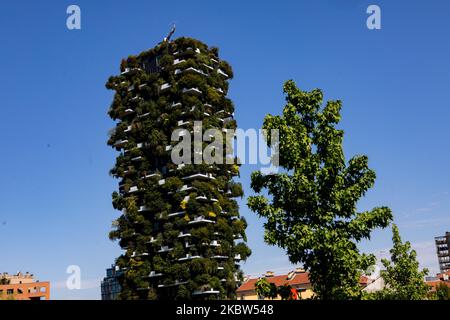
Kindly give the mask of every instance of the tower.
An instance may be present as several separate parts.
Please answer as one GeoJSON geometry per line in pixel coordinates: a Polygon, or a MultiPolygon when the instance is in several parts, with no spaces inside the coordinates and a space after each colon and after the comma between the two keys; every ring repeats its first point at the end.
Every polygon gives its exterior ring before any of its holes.
{"type": "Polygon", "coordinates": [[[113,223],[110,239],[118,241],[124,252],[115,262],[123,272],[120,278],[122,291],[120,295],[121,299],[234,299],[237,286],[242,278],[239,263],[250,255],[245,236],[246,220],[240,216],[237,203],[233,198],[243,195],[241,185],[232,179],[239,174],[238,160],[225,152],[232,142],[228,132],[236,128],[233,102],[227,98],[228,81],[233,76],[231,67],[227,62],[219,59],[217,48],[211,48],[197,40],[189,38],[179,38],[172,41],[163,41],[154,48],[122,61],[120,74],[109,78],[106,87],[116,92],[108,115],[118,123],[110,135],[108,144],[120,152],[110,173],[120,180],[119,189],[112,194],[114,208],[123,212],[113,223]],[[224,163],[208,163],[194,160],[211,142],[190,143],[194,152],[182,163],[174,163],[172,157],[179,140],[193,136],[196,122],[201,121],[201,135],[208,129],[218,129],[223,137],[222,147],[215,147],[214,155],[220,154],[224,163]],[[173,132],[177,129],[186,129],[177,135],[173,132]],[[173,133],[178,140],[173,141],[173,133]]]}

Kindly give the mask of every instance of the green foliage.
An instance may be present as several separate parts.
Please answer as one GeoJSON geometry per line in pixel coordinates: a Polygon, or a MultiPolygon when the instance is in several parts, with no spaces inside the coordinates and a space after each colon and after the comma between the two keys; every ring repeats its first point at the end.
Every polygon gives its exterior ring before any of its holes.
{"type": "Polygon", "coordinates": [[[385,259],[381,260],[386,270],[381,271],[381,275],[384,279],[386,284],[386,288],[376,294],[376,299],[403,300],[421,300],[426,298],[430,287],[424,282],[424,278],[428,273],[428,269],[419,270],[419,263],[418,263],[415,250],[411,250],[411,246],[409,242],[402,243],[397,225],[393,225],[392,229],[393,233],[393,247],[390,251],[391,256],[390,260],[385,259]]]}
{"type": "Polygon", "coordinates": [[[277,288],[275,284],[271,283],[265,278],[260,278],[255,284],[255,289],[258,296],[265,298],[274,299],[278,296],[278,292],[277,288]]]}
{"type": "Polygon", "coordinates": [[[436,291],[435,295],[437,300],[450,300],[450,288],[446,283],[440,282],[436,287],[436,291]]]}
{"type": "MultiPolygon", "coordinates": [[[[346,165],[342,145],[344,132],[335,127],[340,120],[341,101],[329,101],[322,108],[323,94],[318,88],[310,92],[299,90],[293,81],[287,81],[284,86],[287,103],[281,116],[266,115],[263,128],[269,130],[279,130],[279,164],[283,172],[264,175],[259,171],[252,173],[251,186],[256,193],[266,190],[270,198],[260,195],[249,197],[248,204],[250,209],[267,219],[265,223],[265,240],[268,244],[275,245],[285,249],[292,264],[302,263],[310,273],[310,277],[316,297],[320,299],[358,299],[361,295],[359,281],[361,274],[375,263],[375,257],[371,255],[361,254],[357,247],[357,242],[363,239],[368,239],[372,230],[379,227],[385,228],[393,218],[390,209],[386,207],[378,207],[370,211],[358,212],[356,206],[357,202],[375,182],[375,172],[369,168],[367,156],[359,155],[351,158],[346,165]]],[[[271,138],[269,134],[266,141],[271,145],[271,138]]]]}

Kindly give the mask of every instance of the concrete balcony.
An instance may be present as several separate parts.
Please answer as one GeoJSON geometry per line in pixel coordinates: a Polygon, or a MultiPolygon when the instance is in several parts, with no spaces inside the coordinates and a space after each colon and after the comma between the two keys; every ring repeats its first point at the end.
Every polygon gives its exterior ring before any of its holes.
{"type": "Polygon", "coordinates": [[[183,282],[177,281],[173,282],[175,283],[169,284],[162,284],[158,285],[158,288],[162,288],[169,287],[178,286],[183,284],[187,284],[189,282],[185,281],[183,282]]]}
{"type": "Polygon", "coordinates": [[[181,59],[175,59],[173,63],[173,65],[176,65],[184,62],[187,60],[181,59]]]}
{"type": "Polygon", "coordinates": [[[187,213],[184,211],[178,211],[180,212],[175,212],[168,214],[168,217],[173,217],[185,215],[187,213]]]}
{"type": "Polygon", "coordinates": [[[116,148],[120,148],[124,147],[128,142],[129,144],[129,140],[125,139],[125,140],[120,139],[122,140],[118,140],[114,145],[116,148]]]}
{"type": "Polygon", "coordinates": [[[208,198],[205,196],[198,196],[194,199],[205,202],[218,202],[218,200],[214,198],[208,198]]]}
{"type": "Polygon", "coordinates": [[[147,276],[150,277],[148,278],[159,277],[163,275],[162,273],[158,273],[155,271],[151,271],[149,275],[147,276]]]}
{"type": "Polygon", "coordinates": [[[195,174],[181,178],[184,180],[192,180],[196,179],[203,180],[215,180],[215,178],[212,173],[197,173],[195,174]]]}
{"type": "Polygon", "coordinates": [[[150,211],[150,208],[146,206],[140,206],[138,210],[138,212],[145,212],[150,211]]]}
{"type": "Polygon", "coordinates": [[[161,85],[160,90],[161,88],[161,91],[165,90],[171,87],[172,86],[168,83],[164,83],[166,84],[161,85]]]}
{"type": "Polygon", "coordinates": [[[215,255],[210,258],[214,259],[228,259],[229,257],[225,255],[215,255]]]}
{"type": "Polygon", "coordinates": [[[190,233],[186,233],[180,232],[180,235],[179,233],[178,238],[189,237],[192,235],[190,233]]]}
{"type": "Polygon", "coordinates": [[[216,222],[212,220],[207,219],[203,216],[199,216],[195,218],[193,218],[195,219],[191,221],[187,224],[195,224],[206,223],[210,223],[215,224],[216,222]]]}
{"type": "Polygon", "coordinates": [[[216,290],[212,288],[211,289],[205,290],[198,290],[193,292],[192,295],[207,295],[214,294],[218,294],[221,292],[218,290],[216,290]]]}
{"type": "Polygon", "coordinates": [[[178,261],[187,261],[189,260],[201,258],[201,256],[197,255],[186,254],[186,256],[178,259],[178,261]]]}
{"type": "Polygon", "coordinates": [[[242,255],[239,254],[235,255],[234,259],[238,261],[242,260],[241,257],[241,256],[242,255]]]}
{"type": "Polygon", "coordinates": [[[217,68],[217,73],[227,78],[229,78],[229,75],[227,74],[219,68],[218,70],[217,68]]]}
{"type": "Polygon", "coordinates": [[[173,250],[173,248],[169,248],[168,246],[162,246],[160,250],[157,251],[158,253],[162,253],[169,252],[173,250]]]}
{"type": "Polygon", "coordinates": [[[139,191],[139,188],[136,186],[132,186],[131,188],[130,186],[129,193],[134,193],[139,191]]]}
{"type": "Polygon", "coordinates": [[[182,91],[182,93],[195,94],[202,94],[202,91],[195,87],[191,87],[193,88],[184,88],[182,91]]]}

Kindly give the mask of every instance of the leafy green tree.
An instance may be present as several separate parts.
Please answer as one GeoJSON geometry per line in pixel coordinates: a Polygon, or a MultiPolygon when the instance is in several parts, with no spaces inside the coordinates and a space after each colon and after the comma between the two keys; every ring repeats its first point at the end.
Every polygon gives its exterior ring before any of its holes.
{"type": "Polygon", "coordinates": [[[278,296],[278,292],[277,288],[275,284],[271,283],[265,278],[260,278],[255,284],[255,290],[258,296],[265,298],[274,299],[278,296]]]}
{"type": "Polygon", "coordinates": [[[382,259],[382,263],[386,270],[381,271],[381,275],[384,279],[387,287],[377,294],[378,299],[403,300],[419,300],[426,299],[430,287],[424,282],[424,278],[428,273],[428,269],[419,270],[419,264],[415,250],[411,250],[411,244],[408,242],[403,243],[400,236],[397,225],[393,225],[392,229],[393,233],[393,247],[390,251],[391,259],[382,259]]]}
{"type": "MultiPolygon", "coordinates": [[[[375,263],[375,256],[360,254],[356,243],[363,239],[368,239],[372,230],[379,227],[386,228],[392,219],[391,209],[384,207],[378,207],[370,211],[358,212],[356,206],[357,202],[375,182],[375,172],[368,167],[368,157],[363,155],[355,156],[346,164],[342,147],[343,132],[335,127],[340,120],[341,101],[330,101],[322,108],[323,96],[322,91],[318,89],[308,92],[301,91],[291,79],[284,84],[287,103],[281,116],[266,115],[263,128],[269,130],[279,130],[280,141],[278,145],[279,165],[284,170],[280,173],[275,173],[264,175],[259,171],[252,173],[251,186],[256,193],[261,193],[265,189],[269,196],[257,195],[248,198],[248,207],[260,216],[266,218],[265,227],[265,241],[271,245],[277,245],[285,250],[291,262],[295,264],[302,263],[309,272],[314,292],[319,299],[352,299],[361,297],[359,280],[362,273],[375,263]]],[[[267,144],[272,147],[272,136],[267,134],[267,144]]]]}
{"type": "Polygon", "coordinates": [[[447,284],[443,283],[440,283],[440,284],[436,286],[436,298],[439,300],[450,300],[450,288],[447,284]]]}

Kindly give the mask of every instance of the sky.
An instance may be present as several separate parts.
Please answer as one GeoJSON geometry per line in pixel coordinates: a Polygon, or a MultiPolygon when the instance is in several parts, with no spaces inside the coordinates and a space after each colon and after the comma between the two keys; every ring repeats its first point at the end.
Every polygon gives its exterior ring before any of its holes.
{"type": "MultiPolygon", "coordinates": [[[[111,193],[117,189],[117,181],[108,175],[117,153],[106,145],[108,133],[115,123],[106,115],[114,94],[104,86],[109,76],[118,74],[121,59],[153,47],[165,37],[174,22],[178,26],[174,37],[189,36],[220,48],[220,56],[232,65],[235,76],[230,85],[229,95],[236,107],[235,117],[241,129],[260,128],[266,113],[279,114],[284,106],[283,82],[292,78],[302,90],[322,88],[326,99],[342,99],[343,105],[341,128],[345,131],[344,146],[347,159],[356,154],[368,154],[370,166],[378,173],[375,185],[357,205],[363,211],[382,204],[391,207],[404,240],[410,241],[418,252],[420,263],[434,274],[438,269],[433,238],[450,230],[450,132],[449,119],[450,51],[448,15],[450,5],[448,1],[319,0],[313,1],[150,1],[146,0],[114,1],[2,1],[0,13],[0,108],[2,116],[0,165],[3,169],[0,189],[0,272],[30,271],[41,281],[52,281],[51,299],[100,299],[100,282],[107,268],[121,252],[118,245],[108,239],[111,222],[120,215],[111,206],[111,193]],[[376,3],[381,9],[381,30],[368,30],[366,7],[376,3]],[[81,30],[67,30],[67,6],[75,4],[81,8],[81,30]],[[81,270],[82,287],[78,290],[66,289],[67,267],[77,265],[81,270]]],[[[240,202],[242,214],[249,223],[247,234],[253,254],[242,266],[246,274],[257,276],[269,269],[278,273],[293,269],[281,249],[263,243],[263,220],[248,209],[245,196],[240,202]]],[[[360,243],[361,251],[386,256],[391,244],[391,229],[374,231],[371,240],[360,243]]],[[[251,172],[258,169],[258,165],[244,165],[241,169],[241,181],[246,197],[253,194],[249,186],[251,172]]]]}

